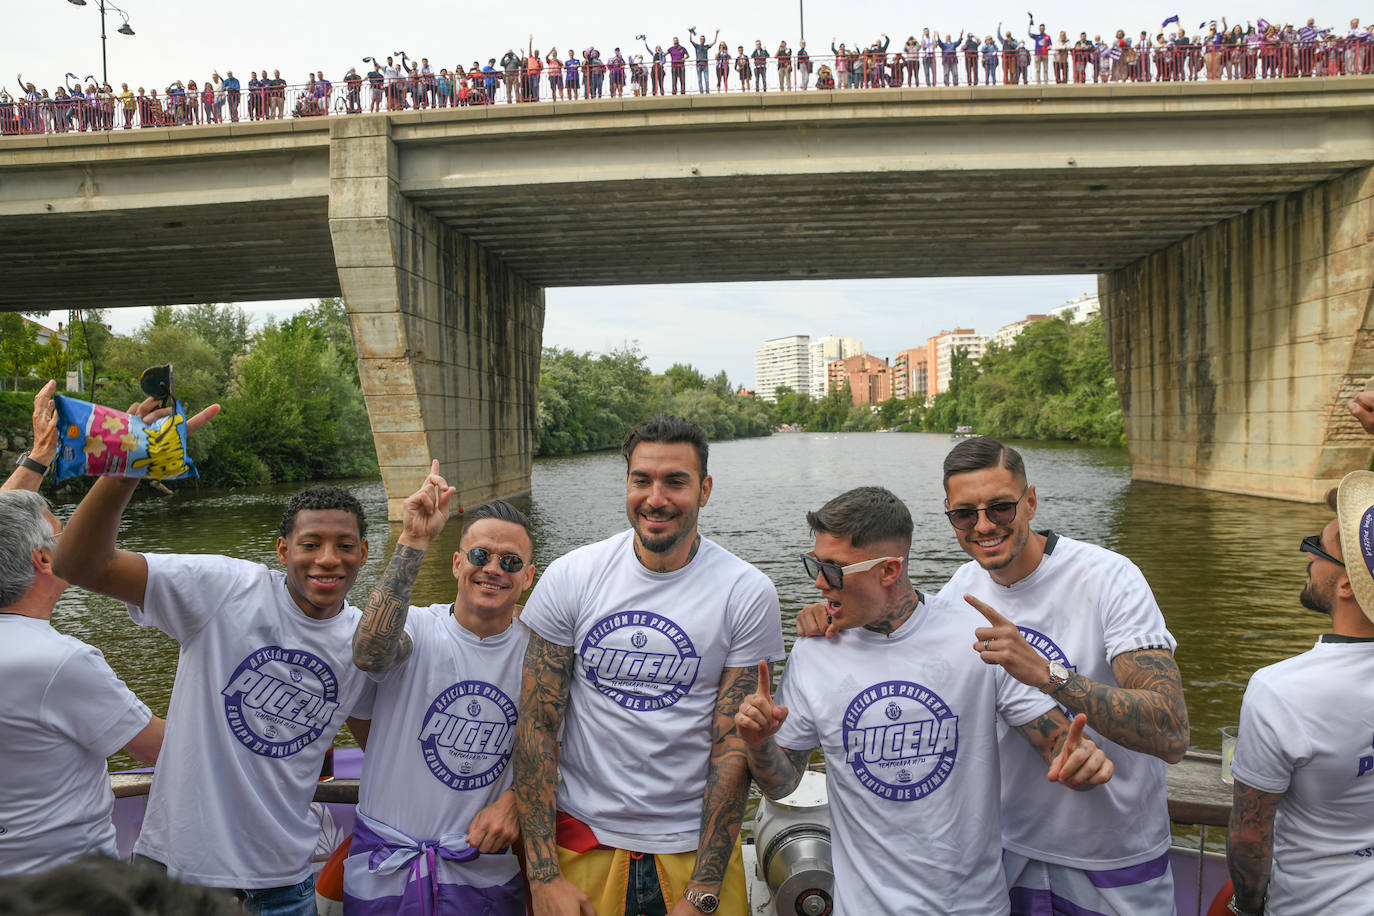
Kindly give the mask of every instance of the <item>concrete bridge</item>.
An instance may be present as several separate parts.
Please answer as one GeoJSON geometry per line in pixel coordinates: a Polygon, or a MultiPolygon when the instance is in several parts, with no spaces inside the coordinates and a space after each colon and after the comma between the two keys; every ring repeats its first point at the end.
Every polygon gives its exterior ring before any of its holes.
{"type": "Polygon", "coordinates": [[[466,502],[527,489],[535,425],[545,287],[774,279],[1097,273],[1137,479],[1312,501],[1350,469],[1369,466],[1373,449],[1341,406],[1374,372],[1374,76],[1297,81],[811,92],[555,103],[0,140],[0,233],[6,239],[0,309],[146,305],[343,295],[350,310],[362,381],[393,515],[435,454],[466,502]]]}

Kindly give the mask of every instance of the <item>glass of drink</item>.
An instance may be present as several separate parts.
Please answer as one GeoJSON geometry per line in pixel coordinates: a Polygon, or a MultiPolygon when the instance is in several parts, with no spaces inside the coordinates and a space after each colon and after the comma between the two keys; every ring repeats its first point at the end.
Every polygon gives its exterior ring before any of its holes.
{"type": "Polygon", "coordinates": [[[1233,784],[1234,780],[1231,772],[1231,768],[1238,732],[1238,726],[1226,726],[1221,729],[1222,739],[1221,762],[1222,781],[1227,784],[1233,784]]]}

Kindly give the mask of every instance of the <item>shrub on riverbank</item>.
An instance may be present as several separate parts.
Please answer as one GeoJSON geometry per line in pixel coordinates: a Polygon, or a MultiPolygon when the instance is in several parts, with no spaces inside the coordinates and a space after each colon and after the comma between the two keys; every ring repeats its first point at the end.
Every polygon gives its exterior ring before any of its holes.
{"type": "Polygon", "coordinates": [[[774,423],[770,406],[758,398],[736,395],[724,372],[708,379],[692,366],[676,364],[659,377],[649,373],[644,355],[632,347],[597,355],[556,348],[545,348],[542,359],[539,398],[537,456],[559,456],[619,447],[629,429],[639,421],[660,412],[672,413],[699,423],[713,441],[770,434],[774,423]]]}

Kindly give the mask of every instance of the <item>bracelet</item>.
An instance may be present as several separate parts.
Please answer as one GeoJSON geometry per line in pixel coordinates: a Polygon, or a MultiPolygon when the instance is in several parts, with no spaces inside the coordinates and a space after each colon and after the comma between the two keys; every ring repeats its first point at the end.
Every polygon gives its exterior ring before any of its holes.
{"type": "Polygon", "coordinates": [[[1227,908],[1229,912],[1238,916],[1262,916],[1263,912],[1263,903],[1260,910],[1256,911],[1243,910],[1237,904],[1234,894],[1228,903],[1227,908]]]}

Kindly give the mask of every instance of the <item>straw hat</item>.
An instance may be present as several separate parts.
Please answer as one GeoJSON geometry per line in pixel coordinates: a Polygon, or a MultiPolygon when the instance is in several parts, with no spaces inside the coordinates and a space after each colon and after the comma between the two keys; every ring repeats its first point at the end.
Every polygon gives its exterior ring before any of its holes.
{"type": "Polygon", "coordinates": [[[1374,471],[1355,471],[1345,476],[1338,488],[1337,505],[1341,547],[1347,573],[1356,599],[1367,617],[1374,622],[1374,471]]]}

